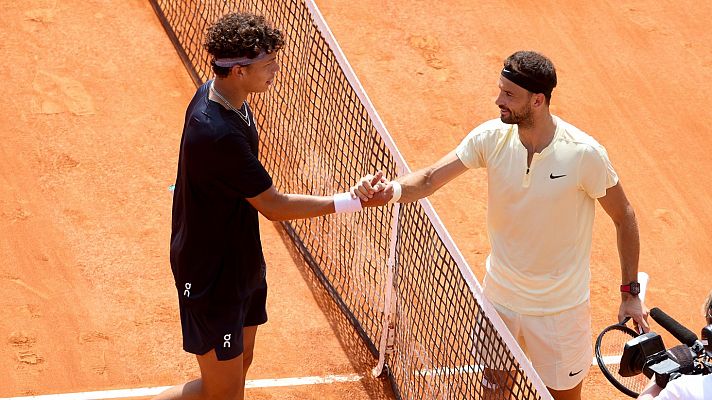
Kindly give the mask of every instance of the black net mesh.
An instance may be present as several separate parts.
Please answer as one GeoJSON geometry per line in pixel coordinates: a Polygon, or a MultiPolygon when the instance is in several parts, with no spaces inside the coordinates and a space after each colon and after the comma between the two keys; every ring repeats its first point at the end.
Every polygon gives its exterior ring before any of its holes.
{"type": "MultiPolygon", "coordinates": [[[[281,68],[273,87],[267,92],[249,99],[260,133],[262,161],[281,192],[326,195],[345,191],[363,175],[382,169],[390,178],[396,175],[395,161],[329,45],[315,24],[312,14],[302,1],[280,0],[150,0],[154,8],[196,84],[201,84],[212,77],[208,55],[202,47],[203,36],[208,25],[224,14],[233,11],[248,11],[264,15],[285,34],[287,43],[278,56],[281,68]]],[[[395,343],[386,365],[396,394],[403,399],[456,399],[501,398],[534,399],[539,398],[529,379],[520,372],[518,363],[486,316],[446,247],[419,203],[401,207],[394,274],[395,343]]],[[[362,336],[366,345],[377,357],[384,316],[388,254],[392,225],[392,206],[351,213],[282,223],[294,244],[362,336]]]]}

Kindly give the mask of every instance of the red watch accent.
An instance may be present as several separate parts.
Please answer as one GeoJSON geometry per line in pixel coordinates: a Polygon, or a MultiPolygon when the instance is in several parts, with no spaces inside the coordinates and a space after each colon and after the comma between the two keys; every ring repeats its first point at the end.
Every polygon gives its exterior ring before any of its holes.
{"type": "Polygon", "coordinates": [[[640,284],[637,282],[633,281],[629,283],[630,284],[620,286],[620,291],[623,292],[629,293],[634,296],[637,296],[640,292],[640,284]]]}

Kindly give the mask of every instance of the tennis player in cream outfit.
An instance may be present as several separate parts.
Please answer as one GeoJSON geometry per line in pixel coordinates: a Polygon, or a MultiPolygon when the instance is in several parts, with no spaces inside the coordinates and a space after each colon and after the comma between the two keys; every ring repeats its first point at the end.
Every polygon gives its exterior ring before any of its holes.
{"type": "Polygon", "coordinates": [[[498,82],[500,92],[496,102],[500,110],[500,118],[486,122],[474,129],[456,149],[431,166],[401,177],[387,184],[371,187],[368,182],[374,177],[366,177],[351,190],[365,200],[383,203],[382,189],[391,201],[412,202],[427,196],[471,168],[488,168],[488,205],[487,222],[491,251],[487,261],[484,291],[524,350],[555,399],[580,399],[581,387],[592,361],[589,293],[590,271],[589,264],[596,199],[616,225],[621,266],[621,299],[618,320],[628,316],[646,331],[648,310],[635,292],[639,253],[639,238],[636,219],[604,147],[589,135],[550,113],[549,106],[552,91],[557,82],[555,68],[549,59],[536,52],[516,52],[506,60],[498,82]]]}

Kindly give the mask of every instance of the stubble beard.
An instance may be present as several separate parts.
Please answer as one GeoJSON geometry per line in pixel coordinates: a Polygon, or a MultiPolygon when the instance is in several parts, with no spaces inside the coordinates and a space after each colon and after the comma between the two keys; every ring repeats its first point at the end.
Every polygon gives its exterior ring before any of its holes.
{"type": "Polygon", "coordinates": [[[515,124],[521,127],[527,128],[532,126],[533,122],[531,106],[527,105],[527,107],[520,113],[516,112],[511,109],[506,109],[510,114],[506,117],[503,116],[500,118],[503,123],[510,124],[514,125],[515,124]]]}

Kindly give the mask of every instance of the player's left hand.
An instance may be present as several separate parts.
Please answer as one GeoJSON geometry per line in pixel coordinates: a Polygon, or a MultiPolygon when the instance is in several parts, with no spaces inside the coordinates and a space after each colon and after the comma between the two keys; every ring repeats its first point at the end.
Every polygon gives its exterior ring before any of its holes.
{"type": "Polygon", "coordinates": [[[618,316],[618,321],[622,322],[626,317],[630,317],[633,321],[634,329],[638,332],[647,333],[650,329],[647,319],[648,319],[649,311],[645,304],[639,297],[624,293],[620,306],[618,316]]]}

